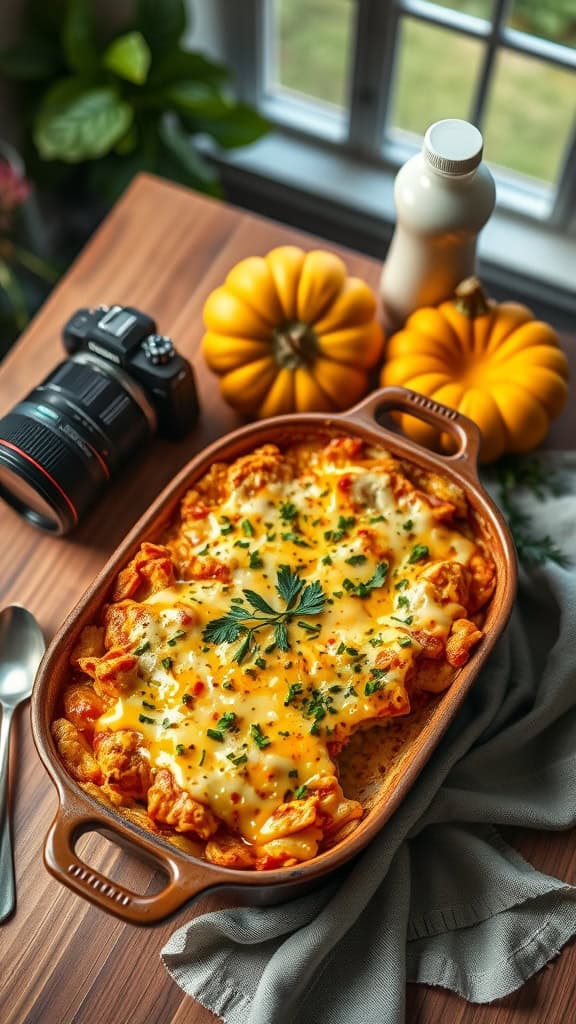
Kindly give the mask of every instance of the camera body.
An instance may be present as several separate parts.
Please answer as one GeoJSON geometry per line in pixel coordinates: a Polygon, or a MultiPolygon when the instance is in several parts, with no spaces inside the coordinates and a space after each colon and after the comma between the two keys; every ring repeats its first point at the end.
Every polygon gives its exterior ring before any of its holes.
{"type": "Polygon", "coordinates": [[[119,368],[142,387],[157,416],[159,434],[176,440],[186,435],[195,423],[198,415],[198,405],[193,373],[190,364],[177,353],[171,339],[157,333],[156,324],[150,316],[132,307],[114,305],[76,311],[64,326],[63,341],[69,356],[81,352],[89,352],[119,368]]]}
{"type": "Polygon", "coordinates": [[[0,420],[0,495],[31,523],[59,536],[74,528],[117,472],[139,450],[157,433],[172,439],[183,438],[197,421],[198,405],[193,372],[189,363],[176,352],[171,339],[157,333],[154,319],[131,306],[115,306],[76,310],[63,329],[63,338],[68,357],[0,420]]]}

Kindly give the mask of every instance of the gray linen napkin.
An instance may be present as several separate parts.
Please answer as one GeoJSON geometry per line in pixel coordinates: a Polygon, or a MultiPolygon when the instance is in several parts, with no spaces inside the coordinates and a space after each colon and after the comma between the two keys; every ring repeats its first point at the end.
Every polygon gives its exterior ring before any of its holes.
{"type": "Polygon", "coordinates": [[[397,1024],[404,1020],[406,981],[446,986],[472,1002],[485,1003],[509,994],[553,958],[576,932],[576,887],[538,872],[504,842],[494,825],[566,830],[576,821],[576,454],[549,454],[544,457],[557,467],[562,495],[541,501],[527,494],[524,506],[538,535],[551,534],[571,560],[567,569],[550,562],[520,574],[519,596],[511,621],[457,717],[402,806],[358,860],[338,878],[330,880],[312,894],[277,907],[261,909],[242,908],[206,914],[187,923],[174,934],[161,952],[165,966],[182,989],[231,1024],[397,1024]]]}

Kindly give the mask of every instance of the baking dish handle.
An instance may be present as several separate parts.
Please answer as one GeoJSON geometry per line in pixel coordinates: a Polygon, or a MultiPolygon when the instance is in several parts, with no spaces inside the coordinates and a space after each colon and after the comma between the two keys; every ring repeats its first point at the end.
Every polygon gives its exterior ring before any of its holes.
{"type": "Polygon", "coordinates": [[[457,443],[457,450],[451,454],[437,453],[448,461],[457,461],[462,472],[477,480],[477,462],[481,439],[480,431],[475,423],[459,412],[418,393],[402,387],[391,386],[377,390],[344,414],[342,418],[361,423],[380,426],[377,415],[389,411],[399,411],[412,415],[425,421],[439,431],[449,433],[457,443]]]}
{"type": "Polygon", "coordinates": [[[197,871],[185,864],[183,868],[176,857],[171,856],[170,850],[160,850],[143,836],[131,832],[129,844],[124,839],[125,833],[117,832],[113,822],[99,820],[85,811],[70,805],[61,805],[47,835],[44,851],[44,859],[47,869],[57,880],[100,908],[132,924],[147,925],[159,922],[178,910],[192,898],[222,883],[218,877],[208,878],[202,867],[197,871]],[[135,847],[141,857],[168,876],[167,884],[158,892],[148,895],[140,895],[107,878],[84,862],[75,852],[75,844],[82,834],[93,831],[106,832],[114,840],[118,837],[118,844],[135,847]]]}

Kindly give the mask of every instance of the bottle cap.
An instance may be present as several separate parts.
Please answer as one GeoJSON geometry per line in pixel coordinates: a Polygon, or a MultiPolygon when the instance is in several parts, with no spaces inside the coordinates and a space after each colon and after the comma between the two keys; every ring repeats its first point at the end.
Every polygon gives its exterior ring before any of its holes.
{"type": "Polygon", "coordinates": [[[483,150],[483,136],[473,124],[461,119],[445,119],[431,125],[426,132],[424,140],[423,153],[426,160],[432,167],[443,173],[453,175],[464,175],[474,170],[481,162],[483,150]]]}

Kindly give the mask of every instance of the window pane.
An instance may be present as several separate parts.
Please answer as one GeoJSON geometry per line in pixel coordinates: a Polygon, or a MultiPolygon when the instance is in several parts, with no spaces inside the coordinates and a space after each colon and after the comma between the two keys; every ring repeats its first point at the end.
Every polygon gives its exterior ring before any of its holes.
{"type": "Polygon", "coordinates": [[[354,3],[350,0],[274,0],[274,19],[276,35],[276,67],[273,71],[273,85],[283,87],[343,107],[347,101],[347,87],[353,25],[354,3]]]}
{"type": "Polygon", "coordinates": [[[433,0],[437,5],[445,7],[487,20],[491,20],[493,7],[493,0],[433,0]]]}
{"type": "Polygon", "coordinates": [[[469,117],[484,44],[458,33],[410,18],[403,18],[391,121],[394,127],[423,135],[429,125],[440,119],[458,117],[465,119],[469,117]]]}
{"type": "Polygon", "coordinates": [[[571,47],[576,47],[576,0],[513,0],[508,20],[510,26],[535,36],[541,37],[571,47]]]}
{"type": "Polygon", "coordinates": [[[552,182],[556,180],[574,115],[574,76],[572,72],[549,65],[530,57],[504,50],[498,56],[496,69],[488,103],[487,115],[483,131],[485,142],[485,155],[488,160],[541,180],[552,182]]]}

